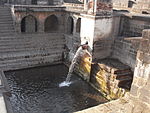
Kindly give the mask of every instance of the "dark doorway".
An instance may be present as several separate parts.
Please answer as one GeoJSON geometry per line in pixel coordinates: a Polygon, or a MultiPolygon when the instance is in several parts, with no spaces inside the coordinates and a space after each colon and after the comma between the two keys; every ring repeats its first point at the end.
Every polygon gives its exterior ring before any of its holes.
{"type": "Polygon", "coordinates": [[[77,21],[76,28],[76,32],[79,33],[80,33],[81,27],[81,19],[80,17],[77,21]]]}
{"type": "Polygon", "coordinates": [[[21,32],[31,33],[36,32],[37,32],[37,21],[35,17],[31,15],[24,17],[21,22],[21,32]]]}
{"type": "Polygon", "coordinates": [[[74,26],[74,22],[72,17],[69,17],[67,23],[67,33],[69,34],[73,34],[74,26]]]}
{"type": "Polygon", "coordinates": [[[45,31],[46,32],[57,32],[59,29],[58,20],[56,16],[54,15],[50,15],[52,16],[47,17],[44,24],[45,28],[44,32],[45,31]]]}

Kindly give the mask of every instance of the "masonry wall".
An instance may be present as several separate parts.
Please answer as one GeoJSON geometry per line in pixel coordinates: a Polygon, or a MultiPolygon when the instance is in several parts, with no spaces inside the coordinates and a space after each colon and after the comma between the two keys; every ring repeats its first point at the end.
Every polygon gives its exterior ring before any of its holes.
{"type": "Polygon", "coordinates": [[[112,47],[112,57],[115,58],[119,59],[122,63],[126,64],[132,68],[132,70],[134,70],[136,62],[136,58],[138,47],[139,49],[139,44],[141,40],[141,38],[133,38],[135,37],[131,38],[120,37],[120,39],[118,38],[117,40],[116,38],[112,47]]]}
{"type": "Polygon", "coordinates": [[[128,6],[128,1],[130,0],[112,0],[114,9],[116,7],[122,7],[127,8],[128,6]]]}
{"type": "Polygon", "coordinates": [[[36,20],[37,24],[37,32],[44,33],[45,25],[44,25],[47,18],[52,15],[56,16],[57,20],[58,20],[58,24],[56,25],[58,28],[59,29],[55,32],[60,33],[64,33],[65,31],[65,24],[64,26],[65,22],[65,17],[66,13],[65,15],[64,11],[56,11],[59,10],[63,9],[60,7],[52,7],[54,8],[50,7],[45,8],[43,7],[32,7],[28,8],[28,6],[26,7],[27,6],[23,7],[18,7],[16,5],[13,12],[15,13],[13,15],[15,28],[16,30],[16,32],[21,33],[21,26],[22,20],[26,17],[31,16],[36,20]],[[36,11],[39,9],[41,11],[36,11]],[[51,8],[52,8],[52,10],[48,9],[51,8]],[[48,11],[45,11],[46,10],[48,11]]]}
{"type": "Polygon", "coordinates": [[[136,0],[134,5],[133,6],[133,11],[139,13],[144,13],[145,11],[145,14],[150,14],[149,8],[150,10],[150,0],[136,0]]]}
{"type": "Polygon", "coordinates": [[[97,19],[96,18],[94,29],[95,34],[94,32],[93,45],[93,59],[100,59],[105,58],[109,56],[110,56],[112,43],[113,43],[112,27],[113,25],[113,19],[110,15],[110,17],[106,17],[102,18],[104,17],[101,18],[101,17],[97,19]]]}
{"type": "Polygon", "coordinates": [[[150,18],[148,17],[140,15],[142,16],[135,16],[133,15],[132,17],[122,16],[121,19],[120,27],[119,36],[123,36],[134,37],[138,37],[140,36],[141,38],[142,34],[143,29],[149,29],[150,27],[150,22],[149,20],[150,18]]]}
{"type": "Polygon", "coordinates": [[[135,106],[137,109],[138,110],[142,112],[143,111],[147,109],[147,113],[148,111],[148,106],[150,110],[150,97],[149,99],[150,95],[150,30],[144,30],[143,33],[143,39],[140,44],[140,47],[138,53],[136,62],[136,66],[134,74],[133,84],[132,85],[130,95],[131,93],[131,98],[133,99],[135,106]]]}

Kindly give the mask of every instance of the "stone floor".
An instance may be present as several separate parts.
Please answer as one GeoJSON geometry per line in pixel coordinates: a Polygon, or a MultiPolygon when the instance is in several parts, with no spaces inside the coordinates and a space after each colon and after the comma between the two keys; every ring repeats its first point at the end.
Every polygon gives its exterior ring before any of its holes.
{"type": "Polygon", "coordinates": [[[126,94],[128,95],[124,97],[117,100],[114,100],[110,102],[103,104],[93,107],[80,111],[74,113],[150,113],[150,111],[149,106],[144,105],[146,104],[140,104],[138,101],[137,103],[130,98],[129,94],[126,94]]]}

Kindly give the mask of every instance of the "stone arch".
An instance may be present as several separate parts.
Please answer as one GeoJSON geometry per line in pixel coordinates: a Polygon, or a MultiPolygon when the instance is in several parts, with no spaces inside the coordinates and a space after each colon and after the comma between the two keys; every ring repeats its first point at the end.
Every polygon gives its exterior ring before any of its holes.
{"type": "Polygon", "coordinates": [[[57,32],[59,29],[59,25],[58,18],[54,15],[50,15],[52,16],[48,16],[45,21],[44,26],[44,31],[47,32],[57,32]]]}
{"type": "Polygon", "coordinates": [[[21,20],[21,32],[31,33],[36,32],[37,32],[37,20],[34,16],[30,15],[26,16],[21,20]]]}
{"type": "Polygon", "coordinates": [[[81,18],[78,18],[76,25],[76,32],[79,33],[80,33],[81,27],[81,18]]]}
{"type": "Polygon", "coordinates": [[[70,15],[67,20],[67,34],[73,34],[74,26],[74,21],[72,17],[70,15]]]}

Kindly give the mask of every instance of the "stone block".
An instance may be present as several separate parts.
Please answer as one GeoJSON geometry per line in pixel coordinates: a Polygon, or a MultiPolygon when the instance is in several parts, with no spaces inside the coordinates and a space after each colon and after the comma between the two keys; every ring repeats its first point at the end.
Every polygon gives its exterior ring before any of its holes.
{"type": "MultiPolygon", "coordinates": [[[[150,54],[147,53],[149,52],[145,52],[144,56],[143,57],[143,62],[147,64],[150,64],[150,54]]],[[[150,49],[149,47],[149,51],[150,53],[150,49]]]]}
{"type": "Polygon", "coordinates": [[[142,36],[144,39],[149,39],[150,41],[150,29],[145,29],[144,31],[143,29],[142,36]]]}
{"type": "Polygon", "coordinates": [[[146,85],[147,81],[146,79],[139,77],[138,79],[137,86],[142,87],[144,87],[146,85]]]}
{"type": "Polygon", "coordinates": [[[134,107],[132,110],[132,113],[142,113],[144,110],[144,108],[142,104],[138,103],[134,103],[135,106],[134,107]]]}
{"type": "Polygon", "coordinates": [[[131,88],[130,94],[134,96],[138,96],[138,91],[139,87],[134,85],[132,85],[131,88]]]}
{"type": "Polygon", "coordinates": [[[149,99],[150,95],[150,91],[149,90],[145,88],[140,88],[142,89],[139,89],[138,93],[139,93],[141,97],[148,97],[149,99]]]}
{"type": "Polygon", "coordinates": [[[150,44],[148,39],[144,39],[143,41],[142,39],[140,45],[139,50],[144,52],[147,53],[149,52],[149,44],[150,44]]]}

